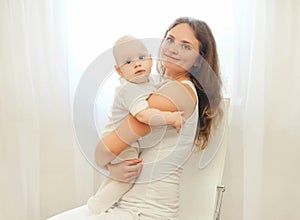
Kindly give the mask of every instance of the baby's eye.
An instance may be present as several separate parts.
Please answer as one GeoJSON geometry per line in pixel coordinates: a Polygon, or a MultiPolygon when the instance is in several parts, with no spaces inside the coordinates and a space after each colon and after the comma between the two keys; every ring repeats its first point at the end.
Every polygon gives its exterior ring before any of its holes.
{"type": "Polygon", "coordinates": [[[190,46],[186,44],[183,44],[181,45],[182,49],[186,50],[190,50],[192,48],[190,46]]]}
{"type": "Polygon", "coordinates": [[[169,37],[167,39],[166,37],[166,42],[171,43],[175,42],[173,41],[175,40],[169,37]]]}
{"type": "Polygon", "coordinates": [[[146,58],[144,57],[146,56],[142,55],[137,58],[140,60],[144,60],[146,58]]]}
{"type": "Polygon", "coordinates": [[[127,60],[126,62],[125,60],[125,64],[131,64],[132,61],[131,60],[127,60]]]}

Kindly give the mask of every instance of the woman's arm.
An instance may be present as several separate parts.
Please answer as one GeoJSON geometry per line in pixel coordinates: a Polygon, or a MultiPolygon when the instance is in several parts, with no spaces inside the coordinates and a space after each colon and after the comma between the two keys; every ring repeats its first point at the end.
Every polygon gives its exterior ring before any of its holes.
{"type": "Polygon", "coordinates": [[[148,103],[150,108],[154,108],[158,109],[162,111],[181,111],[183,112],[183,116],[186,120],[193,113],[195,106],[197,97],[195,93],[189,85],[180,83],[180,82],[172,80],[171,80],[161,86],[157,92],[152,94],[148,99],[148,103]]]}
{"type": "MultiPolygon", "coordinates": [[[[98,166],[104,167],[125,149],[130,145],[141,137],[144,136],[150,132],[151,128],[147,125],[138,121],[138,120],[131,115],[122,122],[118,128],[106,136],[102,138],[96,148],[95,155],[95,159],[98,166]]],[[[170,82],[165,84],[159,89],[157,93],[152,94],[148,99],[149,107],[152,108],[156,108],[162,111],[184,111],[184,118],[188,118],[192,113],[195,106],[196,101],[196,97],[194,93],[189,86],[180,83],[175,81],[170,82]]]]}

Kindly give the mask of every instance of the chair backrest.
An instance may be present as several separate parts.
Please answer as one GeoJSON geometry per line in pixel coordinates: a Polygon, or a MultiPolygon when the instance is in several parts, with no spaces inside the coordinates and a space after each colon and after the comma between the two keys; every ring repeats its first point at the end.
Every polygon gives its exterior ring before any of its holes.
{"type": "Polygon", "coordinates": [[[229,99],[223,99],[223,108],[224,116],[215,134],[209,142],[209,144],[205,150],[200,152],[194,153],[192,155],[186,164],[183,171],[180,184],[180,219],[189,220],[213,220],[216,203],[217,186],[221,185],[222,179],[227,146],[227,134],[229,105],[230,101],[229,99]]]}

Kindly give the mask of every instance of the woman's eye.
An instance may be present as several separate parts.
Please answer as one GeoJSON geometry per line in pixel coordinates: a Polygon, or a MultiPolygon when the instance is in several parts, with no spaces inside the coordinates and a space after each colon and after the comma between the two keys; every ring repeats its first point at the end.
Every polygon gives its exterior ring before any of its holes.
{"type": "Polygon", "coordinates": [[[169,43],[173,43],[174,41],[174,39],[168,37],[167,39],[166,37],[166,41],[169,43]]]}
{"type": "Polygon", "coordinates": [[[190,50],[192,48],[188,45],[184,44],[182,44],[182,49],[186,50],[190,50]]]}

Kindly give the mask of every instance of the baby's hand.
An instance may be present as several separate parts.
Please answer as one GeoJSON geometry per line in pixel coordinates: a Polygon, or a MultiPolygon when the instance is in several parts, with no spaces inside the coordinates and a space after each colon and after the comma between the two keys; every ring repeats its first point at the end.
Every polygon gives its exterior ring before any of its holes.
{"type": "Polygon", "coordinates": [[[172,113],[174,117],[174,121],[172,125],[176,130],[178,134],[180,130],[185,121],[185,117],[184,119],[183,114],[185,112],[181,111],[176,111],[178,112],[174,112],[172,113]]]}

